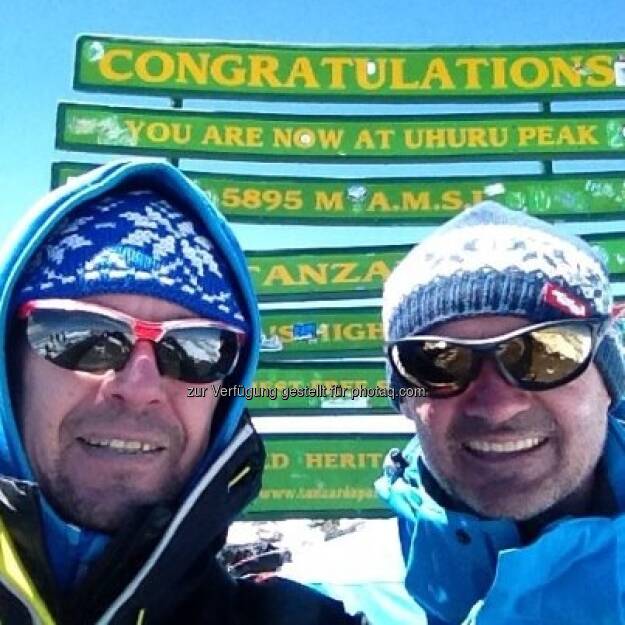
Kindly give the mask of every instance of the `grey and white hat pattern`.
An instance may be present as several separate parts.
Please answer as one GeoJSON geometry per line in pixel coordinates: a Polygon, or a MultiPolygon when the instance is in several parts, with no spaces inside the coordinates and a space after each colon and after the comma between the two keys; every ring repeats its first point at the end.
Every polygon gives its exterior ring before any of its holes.
{"type": "MultiPolygon", "coordinates": [[[[591,246],[580,238],[564,234],[548,223],[493,202],[484,202],[466,210],[436,230],[401,261],[384,285],[383,320],[385,339],[391,341],[410,335],[422,333],[437,324],[455,319],[486,314],[521,315],[534,322],[573,317],[607,317],[611,313],[613,302],[607,270],[601,257],[591,246]]],[[[615,400],[625,393],[625,375],[620,334],[615,326],[602,343],[595,359],[611,395],[615,400]]],[[[402,384],[393,374],[390,383],[396,387],[402,384]]]]}

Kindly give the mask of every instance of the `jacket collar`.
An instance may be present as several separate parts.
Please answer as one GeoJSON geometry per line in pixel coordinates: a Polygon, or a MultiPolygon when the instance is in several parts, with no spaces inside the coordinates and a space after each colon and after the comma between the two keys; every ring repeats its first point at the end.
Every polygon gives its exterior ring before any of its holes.
{"type": "Polygon", "coordinates": [[[62,611],[64,622],[95,622],[99,624],[114,622],[136,622],[137,605],[149,611],[157,609],[161,613],[167,609],[167,597],[176,596],[175,588],[185,593],[193,582],[186,574],[200,562],[205,569],[214,566],[214,555],[224,542],[228,526],[257,495],[260,489],[265,453],[261,440],[248,419],[244,420],[232,441],[215,460],[209,469],[174,510],[160,505],[147,510],[129,523],[123,532],[112,539],[99,559],[95,561],[78,587],[61,604],[48,563],[41,530],[41,512],[38,487],[32,483],[13,479],[0,479],[0,512],[7,525],[26,568],[33,573],[35,583],[49,606],[55,612],[62,611]]]}
{"type": "MultiPolygon", "coordinates": [[[[461,622],[476,601],[485,595],[494,580],[499,551],[520,547],[522,543],[516,523],[509,520],[493,520],[481,518],[467,511],[458,511],[441,505],[445,498],[440,496],[436,483],[429,479],[421,458],[419,442],[415,436],[402,453],[409,465],[400,467],[393,452],[385,459],[383,476],[376,482],[376,490],[399,517],[400,538],[406,567],[405,585],[409,593],[429,613],[447,622],[461,622]]],[[[608,420],[608,433],[601,461],[601,470],[606,483],[603,490],[613,500],[601,507],[625,511],[625,484],[622,477],[625,473],[625,425],[611,416],[608,420]]]]}

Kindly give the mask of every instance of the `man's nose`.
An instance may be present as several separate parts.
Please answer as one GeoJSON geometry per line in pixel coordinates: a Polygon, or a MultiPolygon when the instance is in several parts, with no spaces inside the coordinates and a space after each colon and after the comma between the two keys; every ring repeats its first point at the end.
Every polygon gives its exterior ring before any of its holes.
{"type": "Polygon", "coordinates": [[[108,379],[105,391],[109,396],[137,406],[161,403],[164,399],[165,393],[162,377],[158,369],[154,346],[149,340],[139,340],[134,346],[128,360],[122,369],[116,372],[112,377],[108,379]]]}
{"type": "Polygon", "coordinates": [[[511,418],[531,408],[532,401],[530,392],[512,385],[503,378],[497,367],[496,363],[492,357],[486,357],[482,363],[478,377],[472,382],[464,394],[464,413],[468,416],[475,416],[487,421],[492,424],[502,424],[511,418]]]}

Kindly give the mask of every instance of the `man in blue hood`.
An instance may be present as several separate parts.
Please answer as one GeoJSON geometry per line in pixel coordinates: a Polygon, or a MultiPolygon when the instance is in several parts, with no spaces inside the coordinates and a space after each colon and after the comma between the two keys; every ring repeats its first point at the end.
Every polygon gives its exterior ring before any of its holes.
{"type": "Polygon", "coordinates": [[[415,423],[417,434],[404,453],[390,453],[384,475],[375,486],[399,516],[400,539],[406,566],[405,587],[433,624],[522,625],[625,624],[625,542],[625,429],[613,413],[625,390],[625,375],[619,334],[612,317],[613,303],[605,265],[594,249],[577,237],[566,236],[547,223],[489,201],[468,209],[432,233],[397,266],[385,285],[383,315],[390,381],[399,409],[415,423]]]}
{"type": "Polygon", "coordinates": [[[251,384],[258,358],[259,324],[257,305],[243,253],[221,215],[194,184],[171,165],[153,161],[119,161],[91,172],[43,198],[12,233],[2,250],[0,311],[6,357],[0,361],[3,389],[0,417],[0,622],[12,625],[36,623],[63,625],[114,624],[125,625],[287,623],[361,623],[343,612],[342,605],[286,580],[234,581],[218,563],[215,555],[224,542],[228,525],[259,491],[265,450],[245,414],[243,389],[251,384]]]}

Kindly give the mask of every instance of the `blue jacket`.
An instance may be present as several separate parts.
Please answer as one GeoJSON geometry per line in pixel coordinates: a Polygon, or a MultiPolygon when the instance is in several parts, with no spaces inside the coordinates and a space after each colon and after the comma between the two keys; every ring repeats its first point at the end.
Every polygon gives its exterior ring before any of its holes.
{"type": "MultiPolygon", "coordinates": [[[[405,585],[410,595],[427,612],[429,624],[498,625],[625,625],[625,514],[599,517],[567,517],[550,524],[531,544],[523,545],[515,522],[506,520],[488,520],[442,508],[423,485],[419,444],[415,437],[403,453],[410,465],[403,471],[387,460],[384,474],[376,484],[377,491],[398,516],[402,549],[406,566],[405,585]]],[[[601,461],[602,470],[619,512],[625,512],[625,425],[610,417],[606,444],[601,461]]]]}
{"type": "MultiPolygon", "coordinates": [[[[110,537],[68,524],[56,514],[33,479],[34,475],[25,453],[11,404],[6,360],[0,356],[0,623],[11,625],[166,625],[182,623],[190,625],[354,625],[362,619],[345,614],[342,604],[289,581],[276,578],[265,582],[233,579],[216,558],[230,524],[259,492],[265,456],[263,445],[246,416],[244,396],[233,396],[219,400],[208,449],[196,466],[178,501],[149,506],[110,537]]],[[[87,201],[120,188],[150,188],[196,214],[229,266],[240,295],[239,301],[250,330],[236,369],[223,384],[251,386],[259,351],[259,317],[255,295],[243,253],[226,223],[201,190],[168,163],[146,159],[117,161],[83,176],[47,195],[27,214],[0,249],[0,335],[6,355],[6,328],[13,316],[12,294],[27,263],[57,223],[87,201]]]]}
{"type": "MultiPolygon", "coordinates": [[[[258,359],[260,326],[257,303],[243,253],[225,221],[200,189],[190,182],[174,166],[155,160],[131,160],[125,159],[97,169],[46,195],[27,212],[5,240],[0,251],[0,340],[6,353],[6,330],[15,311],[11,299],[23,271],[42,243],[61,221],[86,202],[124,185],[136,184],[163,192],[196,213],[213,241],[229,264],[240,293],[243,311],[250,324],[250,333],[233,384],[251,385],[258,359]]],[[[70,589],[96,558],[100,557],[109,540],[107,536],[72,525],[59,518],[34,483],[34,475],[23,447],[10,399],[6,358],[0,358],[0,474],[6,492],[20,493],[19,502],[10,502],[14,517],[18,517],[17,510],[29,508],[29,499],[35,499],[40,518],[35,520],[30,513],[20,516],[22,527],[41,527],[43,535],[42,555],[50,564],[57,586],[70,589]]],[[[204,458],[199,462],[180,503],[179,512],[186,511],[204,488],[205,477],[218,458],[230,448],[241,425],[245,398],[237,396],[224,406],[219,428],[204,458]]],[[[25,547],[33,546],[38,542],[32,534],[25,547]]],[[[33,572],[37,577],[46,567],[43,561],[40,570],[33,572]]],[[[238,507],[230,514],[230,518],[240,511],[238,507]]],[[[13,540],[20,541],[13,531],[13,540]]],[[[252,485],[249,497],[256,489],[252,485]]],[[[246,503],[242,499],[237,505],[246,503]]]]}
{"type": "MultiPolygon", "coordinates": [[[[250,385],[255,373],[259,349],[260,324],[257,303],[244,255],[226,222],[200,189],[168,163],[149,159],[113,162],[84,175],[46,195],[27,212],[5,241],[0,252],[0,341],[5,342],[5,330],[13,314],[12,295],[24,269],[41,244],[63,219],[86,202],[139,179],[143,186],[161,191],[195,212],[205,227],[210,238],[228,262],[241,295],[243,311],[250,324],[250,336],[238,368],[238,378],[232,380],[233,384],[250,385]]],[[[64,523],[42,497],[41,503],[48,551],[58,581],[65,587],[69,586],[101,552],[106,542],[104,536],[64,523]]],[[[26,456],[10,402],[5,359],[0,358],[0,474],[27,481],[33,481],[33,473],[26,456]]],[[[188,486],[188,493],[233,438],[243,413],[245,398],[238,397],[230,399],[217,433],[188,486]]]]}

